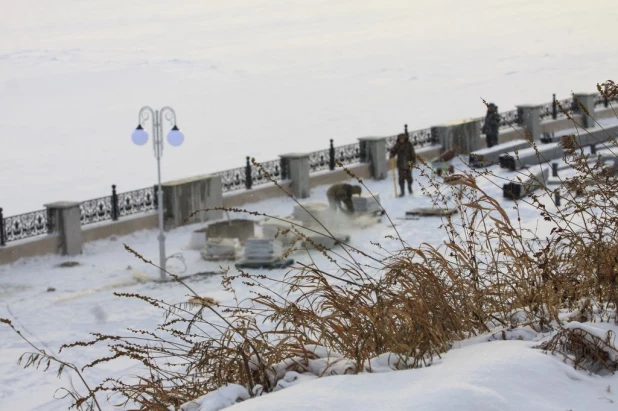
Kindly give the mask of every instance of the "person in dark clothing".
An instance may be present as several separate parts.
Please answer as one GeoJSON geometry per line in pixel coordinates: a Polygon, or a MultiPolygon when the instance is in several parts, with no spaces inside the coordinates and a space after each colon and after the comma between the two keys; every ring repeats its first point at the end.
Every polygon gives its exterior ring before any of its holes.
{"type": "Polygon", "coordinates": [[[360,195],[362,191],[361,185],[352,185],[343,183],[345,184],[336,184],[331,186],[327,191],[327,196],[329,204],[332,210],[336,210],[339,209],[345,212],[352,213],[354,212],[354,208],[352,198],[353,194],[360,195]]]}
{"type": "Polygon", "coordinates": [[[498,135],[501,119],[498,113],[498,107],[493,103],[489,103],[487,112],[484,124],[482,128],[482,131],[486,136],[487,147],[492,147],[498,144],[498,135]]]}
{"type": "Polygon", "coordinates": [[[399,134],[396,143],[390,151],[390,158],[397,157],[396,163],[399,177],[399,184],[401,192],[399,197],[403,197],[405,194],[405,183],[407,182],[409,192],[411,195],[413,191],[412,186],[413,181],[412,174],[412,168],[416,161],[416,155],[413,144],[409,140],[409,136],[406,134],[399,134]]]}

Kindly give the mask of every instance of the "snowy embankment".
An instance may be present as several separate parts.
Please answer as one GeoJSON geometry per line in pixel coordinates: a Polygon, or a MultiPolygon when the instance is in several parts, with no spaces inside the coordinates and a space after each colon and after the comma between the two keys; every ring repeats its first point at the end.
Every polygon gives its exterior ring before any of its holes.
{"type": "MultiPolygon", "coordinates": [[[[448,411],[453,410],[468,411],[574,410],[614,410],[618,397],[613,391],[618,388],[618,376],[602,377],[575,370],[555,357],[533,348],[543,336],[538,334],[533,341],[480,341],[462,348],[451,350],[430,367],[385,373],[333,376],[317,379],[303,375],[290,374],[288,379],[298,378],[299,383],[280,391],[245,401],[225,409],[231,411],[318,410],[407,410],[448,411]]],[[[238,398],[245,399],[247,394],[242,387],[226,387],[203,398],[193,405],[187,404],[185,411],[215,411],[232,404],[238,398]]]]}
{"type": "MultiPolygon", "coordinates": [[[[335,369],[339,375],[345,373],[345,360],[339,359],[331,366],[333,359],[316,358],[310,367],[278,375],[279,391],[248,400],[231,408],[244,410],[277,409],[426,409],[430,410],[471,409],[536,409],[545,410],[610,409],[614,397],[611,386],[618,386],[616,378],[591,376],[533,348],[549,337],[526,327],[504,334],[515,341],[498,341],[502,335],[499,331],[494,338],[489,334],[453,344],[454,348],[426,368],[393,372],[388,372],[390,362],[382,356],[372,362],[373,368],[359,375],[333,376],[317,379],[335,369]]],[[[116,334],[127,328],[154,329],[162,319],[159,312],[139,301],[115,298],[111,293],[114,289],[147,295],[173,303],[187,301],[187,290],[176,284],[157,284],[143,279],[157,277],[157,270],[144,264],[124,251],[123,242],[152,259],[157,255],[156,231],[147,231],[120,238],[114,238],[87,244],[84,254],[77,259],[81,265],[71,268],[58,267],[66,258],[58,256],[48,256],[0,267],[2,317],[11,318],[27,337],[50,352],[56,352],[63,343],[88,339],[88,332],[116,334]],[[50,285],[56,292],[45,292],[50,285]]],[[[22,369],[14,363],[19,355],[28,349],[27,345],[6,328],[0,327],[0,362],[3,372],[0,376],[0,399],[3,409],[66,409],[68,402],[52,399],[56,387],[69,385],[68,379],[57,380],[54,374],[22,369]]],[[[391,176],[385,181],[367,181],[368,188],[380,196],[383,204],[405,241],[414,247],[421,243],[440,244],[446,239],[439,218],[401,220],[407,209],[430,206],[430,200],[415,186],[415,194],[401,199],[393,197],[391,176]]],[[[217,270],[218,264],[201,260],[199,252],[185,248],[198,225],[172,230],[167,240],[169,254],[182,251],[190,273],[217,270]]],[[[369,253],[376,251],[369,243],[378,239],[386,249],[397,250],[400,246],[397,240],[385,238],[395,233],[386,219],[381,224],[362,230],[353,230],[351,243],[369,253]]],[[[238,398],[247,399],[246,388],[231,386],[202,398],[201,403],[187,404],[188,410],[213,411],[234,404],[238,398]]],[[[122,362],[107,364],[86,372],[87,380],[94,385],[104,378],[139,374],[145,371],[137,363],[122,362]]],[[[224,291],[218,277],[209,277],[190,284],[198,292],[230,306],[235,297],[224,291]]],[[[494,176],[479,180],[479,185],[491,196],[501,200],[503,179],[512,177],[513,173],[494,168],[494,176]]],[[[106,349],[97,346],[82,350],[64,352],[60,357],[81,366],[108,353],[106,349]]],[[[282,216],[291,215],[293,201],[283,198],[262,202],[250,208],[282,216]]],[[[544,233],[550,230],[538,218],[538,211],[530,205],[521,204],[519,214],[523,225],[544,233]]],[[[293,256],[300,262],[314,261],[326,270],[334,266],[318,253],[298,253],[293,256]]],[[[326,186],[312,189],[312,201],[324,201],[326,186]]],[[[250,296],[250,290],[239,285],[236,298],[242,299],[250,296]]],[[[506,201],[505,210],[511,219],[516,219],[518,215],[506,201]]],[[[274,270],[268,273],[273,279],[282,278],[286,270],[274,270]]],[[[175,273],[183,267],[172,262],[170,269],[175,273]]],[[[113,409],[102,396],[104,409],[113,409]]],[[[613,327],[607,324],[593,324],[592,327],[613,327]]],[[[416,181],[427,181],[416,173],[416,181]]],[[[463,170],[462,163],[456,162],[458,170],[463,170]]],[[[547,200],[548,210],[554,206],[547,200]]]]}

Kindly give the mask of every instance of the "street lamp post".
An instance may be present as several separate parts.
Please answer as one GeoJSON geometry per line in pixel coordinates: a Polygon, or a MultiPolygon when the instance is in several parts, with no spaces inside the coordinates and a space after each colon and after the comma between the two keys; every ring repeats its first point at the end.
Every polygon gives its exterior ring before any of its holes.
{"type": "Polygon", "coordinates": [[[157,161],[158,185],[158,211],[159,233],[158,239],[159,243],[159,263],[161,280],[166,280],[166,261],[165,246],[164,223],[164,214],[163,195],[161,183],[161,159],[163,152],[163,119],[173,125],[167,136],[168,143],[173,146],[180,146],[184,140],[184,134],[177,128],[175,111],[171,108],[166,106],[159,110],[153,110],[150,106],[145,106],[140,109],[138,116],[138,126],[133,132],[131,136],[133,143],[140,146],[148,143],[148,133],[144,130],[143,125],[151,120],[152,125],[153,145],[155,157],[157,161]]]}

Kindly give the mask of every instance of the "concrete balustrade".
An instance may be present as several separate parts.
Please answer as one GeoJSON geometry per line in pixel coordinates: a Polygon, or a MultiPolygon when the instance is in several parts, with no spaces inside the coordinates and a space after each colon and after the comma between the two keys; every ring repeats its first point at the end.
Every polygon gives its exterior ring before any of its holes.
{"type": "MultiPolygon", "coordinates": [[[[188,223],[217,221],[222,218],[222,211],[200,212],[187,222],[187,217],[196,210],[217,207],[238,207],[272,198],[290,196],[300,199],[309,197],[311,187],[348,181],[351,177],[339,167],[310,175],[309,153],[291,153],[280,156],[285,167],[283,180],[276,184],[270,183],[247,189],[223,194],[221,176],[207,175],[163,183],[163,190],[166,230],[172,229],[188,223]]],[[[151,211],[120,219],[82,226],[80,219],[80,203],[70,202],[57,202],[46,205],[50,218],[51,230],[50,234],[12,242],[0,248],[0,264],[7,264],[19,259],[53,253],[70,256],[81,255],[83,243],[103,239],[115,235],[124,235],[141,230],[151,230],[157,227],[156,211],[151,211]]],[[[481,120],[463,120],[432,127],[431,131],[435,145],[415,149],[420,161],[429,162],[448,150],[453,150],[460,154],[468,154],[485,148],[485,141],[481,137],[481,120]]],[[[535,139],[539,139],[543,132],[556,132],[574,127],[573,122],[567,118],[540,120],[540,105],[519,105],[521,124],[512,129],[502,130],[499,136],[499,143],[523,138],[524,130],[535,139]]],[[[346,169],[360,179],[372,178],[379,180],[386,178],[389,167],[386,150],[386,137],[363,137],[359,139],[361,146],[361,163],[346,165],[346,169]]],[[[611,108],[601,107],[595,110],[594,105],[595,94],[577,93],[574,98],[587,109],[588,114],[580,110],[572,115],[574,121],[586,128],[594,127],[595,122],[615,115],[611,108]]],[[[593,135],[578,139],[579,145],[590,145],[601,144],[606,133],[593,130],[593,135]]],[[[522,164],[514,164],[515,168],[522,164]]]]}

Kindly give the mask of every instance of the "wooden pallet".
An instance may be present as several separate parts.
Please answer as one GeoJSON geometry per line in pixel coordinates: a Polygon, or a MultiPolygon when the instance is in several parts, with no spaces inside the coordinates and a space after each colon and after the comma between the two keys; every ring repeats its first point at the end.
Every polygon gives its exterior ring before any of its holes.
{"type": "Polygon", "coordinates": [[[236,268],[245,269],[245,268],[256,269],[272,269],[283,268],[291,266],[295,262],[293,259],[278,260],[264,261],[258,261],[244,260],[234,265],[236,268]]]}

